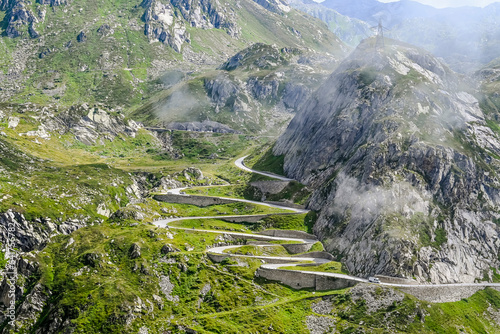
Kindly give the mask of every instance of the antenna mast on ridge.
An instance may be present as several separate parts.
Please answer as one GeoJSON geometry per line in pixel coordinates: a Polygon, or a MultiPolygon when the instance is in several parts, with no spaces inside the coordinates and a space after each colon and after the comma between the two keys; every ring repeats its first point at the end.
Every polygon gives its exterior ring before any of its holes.
{"type": "Polygon", "coordinates": [[[377,28],[376,43],[376,48],[385,48],[384,35],[384,28],[382,24],[382,19],[380,19],[379,22],[378,26],[375,28],[377,28]]]}
{"type": "Polygon", "coordinates": [[[384,30],[388,30],[384,27],[383,28],[382,19],[381,17],[379,20],[378,26],[371,27],[371,29],[376,31],[376,41],[375,48],[378,49],[384,49],[385,47],[384,34],[384,30]]]}

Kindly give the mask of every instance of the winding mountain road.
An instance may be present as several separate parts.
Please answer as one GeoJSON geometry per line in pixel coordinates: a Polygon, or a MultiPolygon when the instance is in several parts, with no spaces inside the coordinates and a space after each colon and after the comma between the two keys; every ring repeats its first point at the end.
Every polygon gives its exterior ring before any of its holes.
{"type": "Polygon", "coordinates": [[[239,168],[248,172],[249,172],[261,175],[266,176],[277,179],[281,181],[294,181],[296,180],[292,179],[282,176],[272,173],[268,172],[257,171],[249,168],[244,165],[244,159],[249,156],[248,155],[238,159],[235,161],[235,165],[239,168]]]}
{"type": "MultiPolygon", "coordinates": [[[[171,218],[155,221],[154,224],[159,227],[208,233],[224,234],[239,237],[249,237],[264,241],[290,241],[298,244],[303,243],[308,243],[312,244],[318,241],[314,239],[310,239],[287,237],[277,237],[260,234],[256,234],[214,230],[209,230],[195,229],[171,226],[170,223],[177,221],[199,219],[215,219],[241,217],[253,217],[262,215],[230,215],[226,216],[208,216],[171,218]]],[[[323,258],[311,257],[307,253],[302,256],[294,257],[264,256],[244,255],[228,253],[225,251],[241,247],[241,245],[235,246],[225,246],[213,248],[208,250],[209,253],[234,257],[251,258],[263,260],[283,261],[286,263],[270,264],[262,264],[260,268],[271,269],[278,269],[285,266],[299,266],[289,261],[310,261],[320,265],[331,261],[323,258]]],[[[449,287],[491,287],[500,288],[500,283],[460,283],[438,284],[405,284],[385,283],[377,283],[378,284],[391,287],[401,287],[405,288],[412,287],[422,288],[449,287]]],[[[368,283],[367,279],[349,275],[333,273],[302,270],[294,270],[294,272],[313,274],[319,276],[340,278],[357,282],[368,283]]],[[[296,213],[305,213],[309,210],[298,209],[272,204],[242,199],[219,197],[216,198],[229,199],[242,202],[263,205],[270,207],[289,210],[296,213]]],[[[244,166],[243,161],[246,156],[235,161],[236,166],[246,171],[275,178],[284,181],[292,181],[292,179],[265,172],[256,171],[244,166]]],[[[182,193],[186,188],[169,189],[168,194],[175,194],[181,196],[190,196],[182,193]]],[[[257,247],[262,247],[281,246],[279,245],[266,244],[268,245],[254,245],[257,247]]]]}

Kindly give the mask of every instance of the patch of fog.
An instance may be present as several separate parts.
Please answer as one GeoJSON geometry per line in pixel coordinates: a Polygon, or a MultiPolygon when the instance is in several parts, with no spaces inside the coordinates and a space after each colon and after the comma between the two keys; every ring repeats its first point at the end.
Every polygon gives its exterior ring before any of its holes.
{"type": "Polygon", "coordinates": [[[345,214],[349,209],[352,217],[356,217],[357,220],[365,222],[371,222],[383,213],[397,212],[406,216],[411,216],[418,212],[428,212],[429,206],[429,200],[433,197],[427,192],[422,193],[418,191],[407,182],[402,181],[398,182],[395,181],[388,187],[379,186],[367,184],[361,184],[357,179],[341,173],[336,179],[337,189],[331,206],[327,210],[329,215],[336,214],[345,214]]]}
{"type": "Polygon", "coordinates": [[[164,105],[161,106],[156,112],[158,118],[165,120],[169,120],[173,116],[177,116],[176,119],[178,119],[184,115],[188,114],[192,110],[202,105],[202,101],[191,93],[187,88],[178,90],[174,91],[168,98],[164,105]]]}
{"type": "Polygon", "coordinates": [[[165,87],[168,88],[177,84],[184,80],[186,78],[186,74],[184,72],[177,70],[172,70],[164,73],[160,78],[160,80],[165,87]]]}

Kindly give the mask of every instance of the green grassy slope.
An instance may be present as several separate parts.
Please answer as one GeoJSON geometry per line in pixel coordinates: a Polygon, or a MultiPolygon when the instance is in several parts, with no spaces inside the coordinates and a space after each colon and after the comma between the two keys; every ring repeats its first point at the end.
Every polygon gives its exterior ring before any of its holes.
{"type": "MultiPolygon", "coordinates": [[[[209,333],[240,333],[259,332],[308,333],[312,318],[319,317],[340,333],[366,332],[375,333],[448,333],[494,333],[500,329],[493,319],[500,308],[500,292],[488,288],[458,303],[430,304],[405,295],[391,303],[382,303],[374,310],[369,309],[368,303],[393,296],[385,287],[368,288],[364,297],[373,301],[355,300],[349,290],[318,292],[292,289],[254,277],[254,273],[261,261],[248,259],[229,259],[219,264],[214,263],[201,252],[216,241],[215,235],[188,231],[169,231],[146,225],[130,226],[115,223],[81,229],[70,236],[59,236],[42,252],[37,255],[41,263],[40,273],[31,279],[53,290],[50,306],[45,308],[35,327],[44,330],[56,318],[63,320],[78,333],[135,333],[143,327],[154,333],[166,330],[181,333],[187,328],[209,333]],[[160,250],[166,242],[177,248],[177,252],[163,255],[160,250]],[[140,246],[140,257],[134,257],[130,254],[134,244],[140,246]],[[329,305],[326,309],[317,307],[318,303],[329,305]]],[[[335,265],[324,270],[341,271],[340,266],[335,265]]]]}
{"type": "MultiPolygon", "coordinates": [[[[40,104],[57,103],[61,105],[98,101],[113,106],[131,107],[141,104],[145,97],[161,88],[160,75],[170,68],[186,71],[210,68],[253,42],[264,42],[281,46],[300,46],[341,55],[342,44],[327,28],[323,23],[310,17],[304,17],[296,11],[283,15],[272,13],[250,0],[241,1],[238,8],[234,0],[226,0],[222,6],[235,11],[237,22],[242,30],[241,38],[233,38],[221,29],[210,29],[188,28],[192,45],[184,45],[185,53],[178,54],[168,46],[158,42],[150,43],[144,33],[144,23],[142,19],[145,9],[140,6],[141,1],[89,0],[76,0],[67,5],[50,7],[33,2],[29,6],[33,13],[45,11],[45,19],[36,28],[41,37],[31,40],[26,33],[14,39],[1,35],[0,40],[0,64],[5,74],[16,63],[16,76],[11,76],[5,93],[11,102],[22,103],[29,101],[40,104]],[[98,33],[98,28],[107,24],[111,29],[109,34],[98,33]],[[83,30],[88,38],[82,43],[77,41],[77,36],[83,30]],[[200,57],[207,59],[206,65],[199,61],[200,57]],[[14,88],[15,84],[20,84],[21,88],[14,88]]],[[[3,17],[6,12],[0,12],[3,17]]]]}

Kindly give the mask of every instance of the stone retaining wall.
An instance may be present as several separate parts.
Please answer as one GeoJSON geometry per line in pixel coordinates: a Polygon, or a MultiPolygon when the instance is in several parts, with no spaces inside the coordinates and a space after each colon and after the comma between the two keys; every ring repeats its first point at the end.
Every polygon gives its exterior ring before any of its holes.
{"type": "Polygon", "coordinates": [[[293,208],[298,209],[305,209],[305,207],[304,205],[300,205],[288,202],[284,202],[270,201],[264,201],[265,203],[277,205],[285,207],[293,208]]]}
{"type": "Polygon", "coordinates": [[[312,274],[307,274],[296,272],[289,270],[273,269],[259,268],[256,272],[256,276],[264,278],[268,280],[274,281],[278,281],[283,284],[296,289],[309,288],[316,288],[316,275],[312,274]]]}
{"type": "MultiPolygon", "coordinates": [[[[152,198],[158,201],[169,203],[183,204],[196,205],[194,206],[204,207],[212,205],[219,205],[235,203],[241,203],[241,201],[230,199],[223,199],[216,197],[207,196],[189,195],[165,194],[154,195],[152,198]]],[[[264,203],[299,209],[304,209],[304,206],[291,203],[283,202],[278,202],[266,201],[262,203],[264,203]]],[[[294,213],[284,213],[287,214],[296,214],[294,213]]]]}
{"type": "Polygon", "coordinates": [[[268,194],[277,194],[281,192],[290,182],[291,181],[281,181],[277,180],[275,181],[258,181],[252,182],[251,181],[250,186],[257,188],[261,193],[268,194]]]}
{"type": "Polygon", "coordinates": [[[163,194],[161,195],[154,195],[153,198],[158,201],[170,203],[196,205],[194,206],[203,207],[214,205],[221,205],[235,203],[239,201],[227,199],[222,199],[214,197],[202,196],[188,195],[163,194]]]}
{"type": "Polygon", "coordinates": [[[292,257],[308,257],[317,258],[321,258],[333,261],[336,259],[330,253],[324,252],[310,252],[308,253],[307,253],[299,255],[295,255],[292,257]]]}
{"type": "Polygon", "coordinates": [[[303,243],[299,244],[280,244],[291,254],[295,254],[304,253],[310,250],[313,244],[311,243],[303,243]]]}
{"type": "Polygon", "coordinates": [[[216,254],[208,252],[207,254],[208,256],[213,262],[218,263],[222,262],[225,259],[229,257],[229,255],[216,254]]]}
{"type": "Polygon", "coordinates": [[[289,238],[295,238],[308,239],[317,240],[317,236],[304,232],[300,231],[284,230],[266,230],[259,233],[259,234],[276,237],[289,238]]]}
{"type": "Polygon", "coordinates": [[[220,221],[221,220],[233,223],[245,223],[243,222],[250,223],[256,223],[264,218],[268,216],[269,215],[257,215],[253,216],[249,216],[245,217],[246,216],[232,217],[220,217],[220,221]]]}
{"type": "Polygon", "coordinates": [[[341,278],[332,277],[324,276],[317,276],[316,279],[316,288],[315,286],[316,291],[335,290],[340,289],[344,289],[350,287],[352,287],[359,283],[359,282],[353,280],[349,280],[341,278]]]}
{"type": "MultiPolygon", "coordinates": [[[[252,258],[255,259],[262,260],[263,263],[274,264],[280,264],[295,263],[297,262],[293,260],[277,259],[272,259],[264,256],[260,257],[256,256],[252,258]]],[[[214,262],[219,263],[223,261],[225,259],[231,257],[237,257],[237,255],[231,254],[232,255],[226,254],[219,254],[211,253],[208,250],[207,254],[210,259],[214,262]]]]}
{"type": "Polygon", "coordinates": [[[303,273],[290,270],[273,269],[259,268],[256,273],[256,276],[270,280],[279,282],[295,289],[309,288],[313,288],[317,291],[340,289],[351,287],[357,284],[358,282],[342,278],[322,276],[312,273],[303,273]]]}

